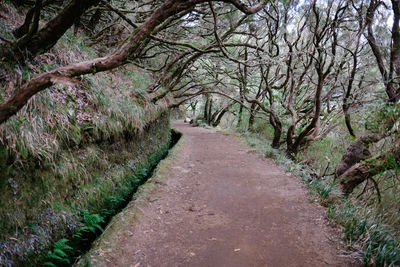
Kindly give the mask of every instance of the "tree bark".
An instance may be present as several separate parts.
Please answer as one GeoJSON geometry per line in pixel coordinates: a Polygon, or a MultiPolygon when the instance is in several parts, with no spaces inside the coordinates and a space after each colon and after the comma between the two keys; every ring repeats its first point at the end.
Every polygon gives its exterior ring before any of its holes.
{"type": "Polygon", "coordinates": [[[207,124],[210,125],[211,125],[212,109],[213,100],[211,96],[210,98],[208,109],[207,120],[207,124]]]}
{"type": "Polygon", "coordinates": [[[398,169],[400,165],[400,139],[399,137],[395,144],[390,150],[383,153],[377,156],[368,159],[358,163],[354,165],[342,174],[340,175],[339,179],[342,189],[345,194],[349,194],[353,192],[354,188],[356,187],[367,179],[371,178],[375,175],[390,169],[398,169]]]}
{"type": "MultiPolygon", "coordinates": [[[[236,127],[239,128],[240,128],[242,123],[243,107],[242,105],[239,106],[238,119],[236,127]]],[[[243,86],[241,85],[239,89],[239,100],[242,104],[243,102],[243,86]]]]}
{"type": "Polygon", "coordinates": [[[48,22],[44,28],[43,28],[36,34],[31,38],[22,38],[18,40],[13,49],[13,53],[22,54],[18,51],[26,51],[31,58],[46,51],[53,47],[62,36],[87,9],[92,6],[98,4],[99,0],[71,0],[61,11],[58,15],[48,22]]]}
{"type": "Polygon", "coordinates": [[[272,143],[272,147],[278,149],[280,146],[280,141],[282,133],[282,125],[279,119],[274,113],[271,113],[270,116],[270,122],[274,129],[274,134],[272,143]]]}
{"type": "Polygon", "coordinates": [[[223,117],[226,114],[227,110],[228,112],[233,103],[232,103],[230,104],[226,107],[220,111],[216,119],[212,121],[212,126],[215,127],[219,125],[223,117]]]}
{"type": "Polygon", "coordinates": [[[379,134],[372,133],[363,136],[352,142],[348,148],[343,156],[341,161],[335,173],[335,178],[339,177],[349,169],[356,164],[363,160],[365,160],[371,157],[371,154],[369,150],[369,145],[378,141],[382,138],[379,134]]]}
{"type": "Polygon", "coordinates": [[[19,38],[28,33],[33,17],[35,10],[35,6],[31,8],[30,8],[27,13],[25,17],[24,23],[13,31],[13,35],[17,38],[19,38]]]}
{"type": "Polygon", "coordinates": [[[260,107],[256,106],[256,103],[252,103],[250,107],[250,110],[251,112],[249,116],[248,125],[248,131],[253,132],[254,130],[254,126],[255,118],[254,113],[258,111],[260,107]]]}
{"type": "MultiPolygon", "coordinates": [[[[241,127],[242,119],[243,110],[243,106],[241,105],[239,106],[238,119],[236,127],[239,128],[241,127]]],[[[244,100],[240,99],[241,102],[244,102],[242,101],[244,100]]]]}
{"type": "Polygon", "coordinates": [[[204,110],[203,114],[204,122],[207,122],[208,120],[208,113],[209,99],[209,95],[206,94],[205,96],[206,98],[205,107],[204,105],[204,110]]]}
{"type": "MultiPolygon", "coordinates": [[[[71,0],[63,9],[40,30],[30,29],[28,32],[15,42],[11,44],[7,44],[0,48],[0,57],[10,62],[20,61],[27,57],[34,57],[37,55],[45,52],[52,48],[67,30],[73,25],[77,18],[81,16],[85,10],[99,2],[99,0],[71,0]]],[[[41,8],[39,3],[37,3],[34,9],[34,19],[38,19],[37,10],[41,8]]],[[[38,21],[33,21],[31,28],[35,26],[35,22],[38,26],[38,21]]],[[[21,31],[22,32],[26,31],[26,26],[25,25],[21,31]]]]}

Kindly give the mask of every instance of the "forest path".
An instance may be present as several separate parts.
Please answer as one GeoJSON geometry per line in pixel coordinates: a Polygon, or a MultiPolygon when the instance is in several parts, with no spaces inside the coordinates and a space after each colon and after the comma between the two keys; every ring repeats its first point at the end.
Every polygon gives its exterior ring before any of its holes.
{"type": "Polygon", "coordinates": [[[208,129],[193,127],[183,123],[175,123],[174,127],[185,134],[179,153],[168,168],[168,177],[162,182],[157,184],[151,195],[147,196],[147,203],[140,208],[140,214],[133,223],[123,217],[129,212],[130,206],[121,218],[124,223],[115,230],[107,230],[99,245],[92,252],[91,257],[93,266],[284,266],[355,266],[350,260],[340,255],[340,245],[333,229],[326,225],[324,217],[324,208],[315,203],[310,203],[306,191],[298,180],[286,174],[270,160],[261,158],[257,153],[250,152],[234,138],[208,129]]]}

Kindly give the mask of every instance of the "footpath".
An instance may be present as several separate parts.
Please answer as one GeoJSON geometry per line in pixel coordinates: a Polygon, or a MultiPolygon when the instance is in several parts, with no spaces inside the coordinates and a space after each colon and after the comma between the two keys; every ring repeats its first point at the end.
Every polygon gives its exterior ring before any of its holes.
{"type": "Polygon", "coordinates": [[[203,128],[195,127],[182,123],[175,123],[173,127],[184,133],[184,138],[173,152],[172,159],[160,169],[147,193],[143,193],[124,210],[121,214],[117,216],[88,255],[93,266],[216,266],[273,266],[358,266],[343,254],[344,250],[334,229],[328,225],[324,217],[324,208],[315,203],[311,203],[307,191],[297,179],[287,174],[270,160],[262,158],[257,153],[251,152],[234,137],[203,128]]]}

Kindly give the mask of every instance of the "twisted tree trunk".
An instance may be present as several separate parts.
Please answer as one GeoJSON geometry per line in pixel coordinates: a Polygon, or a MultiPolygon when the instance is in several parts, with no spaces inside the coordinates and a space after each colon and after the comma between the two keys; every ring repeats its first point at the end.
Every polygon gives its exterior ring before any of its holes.
{"type": "Polygon", "coordinates": [[[345,194],[349,194],[353,192],[354,188],[363,182],[367,179],[372,178],[373,176],[390,169],[398,169],[400,166],[400,137],[398,137],[393,147],[390,149],[377,156],[367,159],[355,164],[339,176],[339,180],[341,185],[342,185],[342,189],[345,194]]]}
{"type": "Polygon", "coordinates": [[[371,157],[371,154],[369,150],[369,145],[373,143],[378,142],[382,137],[381,135],[374,133],[370,133],[372,134],[367,134],[357,139],[350,144],[342,158],[342,159],[335,173],[335,178],[339,177],[349,169],[356,164],[363,160],[365,160],[371,157]]]}
{"type": "MultiPolygon", "coordinates": [[[[37,32],[26,29],[31,23],[22,27],[18,34],[27,33],[14,43],[1,48],[0,51],[0,57],[4,57],[7,61],[19,61],[27,57],[33,57],[47,51],[54,46],[61,37],[88,8],[94,5],[98,4],[99,0],[71,0],[60,12],[60,13],[48,22],[42,29],[37,32]]],[[[39,3],[32,12],[36,12],[40,11],[41,6],[39,3]]],[[[28,21],[32,20],[33,15],[28,12],[27,17],[28,21]]]]}
{"type": "Polygon", "coordinates": [[[282,133],[282,124],[279,119],[276,115],[275,113],[271,113],[269,118],[270,120],[270,122],[274,129],[274,134],[272,143],[272,147],[275,148],[279,148],[280,146],[280,141],[282,133]]]}

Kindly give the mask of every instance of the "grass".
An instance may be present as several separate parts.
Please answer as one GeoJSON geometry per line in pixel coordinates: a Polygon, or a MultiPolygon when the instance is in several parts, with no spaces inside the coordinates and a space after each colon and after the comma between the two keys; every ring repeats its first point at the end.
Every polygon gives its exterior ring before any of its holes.
{"type": "MultiPolygon", "coordinates": [[[[90,144],[72,151],[63,151],[56,162],[56,173],[50,168],[33,169],[30,173],[22,173],[20,179],[26,179],[26,182],[19,180],[7,181],[7,190],[3,190],[1,211],[2,251],[6,251],[7,244],[12,243],[11,237],[25,240],[37,236],[25,225],[30,224],[45,231],[39,236],[40,243],[34,244],[46,247],[45,243],[58,238],[62,233],[67,221],[71,225],[66,232],[75,231],[78,212],[86,208],[92,213],[104,214],[113,209],[117,203],[126,198],[132,190],[132,186],[137,186],[138,180],[130,175],[134,172],[138,172],[137,177],[141,177],[147,173],[147,168],[144,161],[148,159],[148,164],[154,164],[160,157],[159,151],[163,150],[168,141],[168,117],[157,121],[156,126],[149,127],[141,134],[134,135],[127,140],[123,139],[110,143],[109,141],[98,144],[90,144]],[[45,214],[44,210],[49,210],[51,216],[45,214]],[[134,141],[130,141],[132,137],[134,141]]],[[[26,247],[23,240],[20,244],[20,249],[33,256],[40,252],[39,248],[35,246],[26,247]]]]}
{"type": "MultiPolygon", "coordinates": [[[[59,239],[62,235],[74,232],[78,226],[80,210],[87,209],[90,213],[99,214],[104,206],[111,207],[127,194],[132,173],[143,169],[148,160],[154,160],[151,156],[162,150],[168,141],[169,127],[169,120],[166,114],[166,105],[161,101],[155,106],[143,91],[151,81],[146,73],[134,67],[123,67],[114,71],[85,77],[78,86],[57,85],[36,95],[23,109],[0,127],[0,187],[2,191],[0,198],[0,265],[5,264],[2,260],[13,262],[20,262],[28,258],[34,258],[53,242],[59,239]],[[3,253],[14,256],[4,259],[3,253]],[[18,239],[17,243],[10,238],[18,239]]],[[[97,56],[96,51],[85,45],[85,37],[72,35],[72,31],[68,31],[51,51],[36,58],[35,64],[22,67],[16,67],[22,78],[30,78],[40,72],[73,62],[87,60],[97,56]]],[[[0,91],[0,103],[7,97],[7,93],[1,86],[0,91]]]]}
{"type": "Polygon", "coordinates": [[[396,232],[386,225],[385,225],[377,218],[371,217],[366,210],[354,205],[349,200],[345,200],[342,202],[330,206],[327,213],[330,220],[343,226],[344,230],[345,238],[347,245],[351,247],[357,246],[361,246],[363,253],[363,261],[364,265],[389,266],[396,266],[400,265],[400,239],[396,232]]]}

